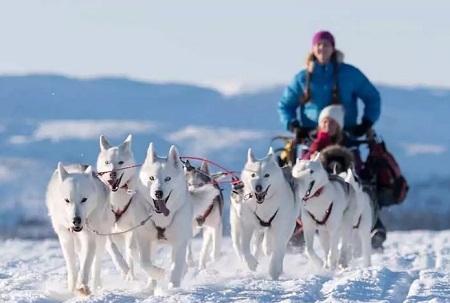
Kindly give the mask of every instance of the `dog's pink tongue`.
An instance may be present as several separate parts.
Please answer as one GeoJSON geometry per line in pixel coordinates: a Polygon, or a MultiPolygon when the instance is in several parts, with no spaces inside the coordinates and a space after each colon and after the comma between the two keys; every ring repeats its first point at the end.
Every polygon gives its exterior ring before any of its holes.
{"type": "Polygon", "coordinates": [[[160,211],[160,212],[164,214],[164,216],[168,216],[170,214],[170,210],[167,208],[164,200],[157,200],[156,202],[160,211]]]}

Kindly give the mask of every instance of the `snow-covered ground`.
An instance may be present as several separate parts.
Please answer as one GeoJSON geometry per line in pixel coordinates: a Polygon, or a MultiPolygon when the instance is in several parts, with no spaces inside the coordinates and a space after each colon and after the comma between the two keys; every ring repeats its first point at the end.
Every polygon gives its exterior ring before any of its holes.
{"type": "MultiPolygon", "coordinates": [[[[163,284],[153,296],[144,291],[145,281],[142,273],[138,274],[139,282],[125,282],[117,274],[109,257],[105,256],[103,270],[103,288],[89,298],[74,298],[66,290],[65,263],[57,240],[8,240],[0,242],[0,302],[199,302],[366,302],[450,302],[450,231],[411,231],[407,232],[390,232],[384,253],[373,255],[373,266],[369,268],[359,268],[360,260],[355,260],[349,269],[333,272],[315,269],[303,254],[289,253],[285,260],[285,273],[279,281],[271,281],[267,275],[268,259],[262,258],[259,269],[254,273],[243,270],[233,252],[230,239],[225,239],[223,257],[219,262],[202,271],[189,270],[180,290],[169,294],[163,284]]],[[[157,262],[168,269],[169,265],[167,247],[162,247],[159,252],[157,262]]],[[[200,248],[200,241],[195,240],[194,247],[200,248]]]]}

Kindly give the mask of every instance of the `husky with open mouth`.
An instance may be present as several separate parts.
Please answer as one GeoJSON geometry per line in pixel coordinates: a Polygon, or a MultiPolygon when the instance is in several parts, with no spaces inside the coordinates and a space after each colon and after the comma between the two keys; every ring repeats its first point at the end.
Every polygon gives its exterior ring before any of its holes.
{"type": "Polygon", "coordinates": [[[334,269],[339,265],[343,267],[347,266],[349,255],[349,245],[357,208],[356,197],[356,193],[352,186],[344,181],[341,177],[334,175],[329,175],[327,171],[320,160],[320,153],[312,160],[305,160],[299,159],[292,169],[292,176],[296,179],[299,184],[297,192],[297,196],[301,203],[302,208],[301,215],[307,255],[313,261],[316,266],[334,269]],[[317,254],[314,249],[314,240],[316,231],[318,231],[320,242],[324,250],[326,257],[325,263],[317,254]],[[338,247],[341,240],[341,248],[338,247]]]}
{"type": "MultiPolygon", "coordinates": [[[[138,263],[147,274],[150,280],[154,279],[159,280],[163,279],[164,275],[163,269],[157,267],[152,264],[149,251],[150,243],[150,239],[145,228],[139,224],[148,219],[152,212],[160,212],[161,209],[145,198],[140,185],[136,162],[131,148],[132,140],[131,134],[120,145],[112,146],[103,134],[100,138],[100,151],[97,160],[97,170],[103,182],[107,185],[110,190],[110,208],[115,218],[115,223],[111,233],[120,233],[112,236],[114,242],[117,242],[126,256],[127,264],[130,270],[125,274],[127,280],[135,280],[134,263],[138,263]]],[[[112,259],[118,268],[117,260],[112,259]]]]}
{"type": "Polygon", "coordinates": [[[186,271],[187,267],[186,257],[187,251],[187,247],[193,235],[192,222],[194,217],[200,214],[199,209],[205,208],[200,205],[196,206],[199,202],[210,203],[219,192],[217,191],[212,191],[206,186],[192,192],[189,191],[184,169],[177,150],[175,146],[171,146],[169,151],[167,157],[158,157],[151,142],[148,149],[146,158],[140,172],[140,181],[145,190],[146,197],[154,204],[155,212],[149,223],[146,224],[147,232],[152,241],[152,245],[157,245],[158,242],[166,243],[172,246],[172,264],[168,287],[173,288],[180,287],[181,281],[186,271]]]}
{"type": "Polygon", "coordinates": [[[264,232],[263,249],[266,255],[271,255],[269,270],[269,274],[272,279],[278,279],[283,270],[283,263],[287,244],[295,227],[296,218],[298,217],[300,209],[299,203],[295,198],[293,189],[291,185],[278,164],[272,148],[270,148],[266,157],[262,159],[255,159],[251,149],[248,150],[248,154],[247,161],[242,172],[241,177],[243,184],[244,196],[244,200],[241,207],[241,251],[244,261],[250,270],[255,270],[258,264],[256,258],[251,254],[250,247],[250,243],[253,233],[259,230],[264,232]]]}

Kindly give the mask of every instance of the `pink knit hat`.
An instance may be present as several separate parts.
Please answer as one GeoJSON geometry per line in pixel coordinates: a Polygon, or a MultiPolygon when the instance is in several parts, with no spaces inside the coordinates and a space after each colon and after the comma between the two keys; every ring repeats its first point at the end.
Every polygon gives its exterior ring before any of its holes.
{"type": "Polygon", "coordinates": [[[326,31],[319,31],[313,36],[312,43],[313,46],[317,44],[320,40],[325,40],[331,43],[334,48],[335,46],[335,41],[334,37],[330,32],[326,31]]]}

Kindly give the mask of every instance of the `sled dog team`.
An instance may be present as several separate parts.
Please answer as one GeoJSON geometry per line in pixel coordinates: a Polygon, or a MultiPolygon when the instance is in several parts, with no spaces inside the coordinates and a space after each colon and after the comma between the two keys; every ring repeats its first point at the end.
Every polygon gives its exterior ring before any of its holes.
{"type": "MultiPolygon", "coordinates": [[[[203,244],[199,256],[198,267],[203,268],[220,258],[221,252],[224,200],[218,181],[224,174],[211,174],[208,164],[204,162],[197,168],[182,162],[175,146],[171,147],[166,157],[158,156],[152,142],[148,148],[146,158],[142,165],[137,164],[132,151],[132,138],[130,134],[122,144],[113,147],[104,136],[100,136],[100,147],[96,168],[81,164],[63,165],[59,163],[48,184],[46,195],[46,202],[53,227],[59,239],[67,267],[67,281],[69,290],[79,295],[87,295],[101,286],[100,263],[106,249],[117,269],[127,281],[135,279],[135,266],[139,266],[148,276],[148,291],[154,291],[159,281],[168,279],[168,289],[179,288],[188,266],[194,264],[190,241],[203,229],[203,244]],[[163,269],[153,264],[158,243],[171,245],[171,266],[167,278],[163,269]]],[[[370,232],[372,224],[372,213],[370,201],[361,187],[358,177],[351,168],[339,175],[327,173],[318,156],[312,160],[298,160],[294,167],[280,167],[271,147],[264,158],[256,158],[250,148],[240,178],[232,178],[230,205],[230,222],[233,247],[240,260],[249,270],[256,270],[260,253],[270,256],[269,274],[272,279],[278,279],[282,272],[287,245],[299,215],[302,221],[307,255],[317,266],[332,269],[347,266],[351,257],[361,255],[365,266],[371,266],[370,232]],[[325,260],[318,256],[313,245],[316,231],[325,254],[325,260]]]]}

